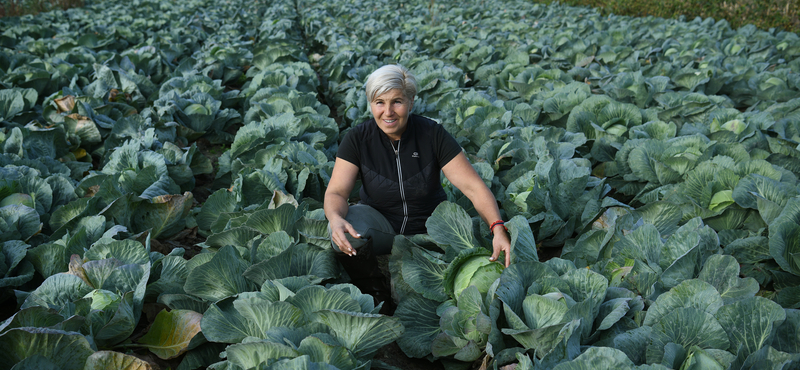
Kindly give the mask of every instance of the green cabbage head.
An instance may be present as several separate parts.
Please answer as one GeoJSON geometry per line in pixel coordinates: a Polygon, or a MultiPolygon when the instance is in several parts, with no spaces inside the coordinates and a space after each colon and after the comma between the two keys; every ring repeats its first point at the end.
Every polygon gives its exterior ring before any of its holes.
{"type": "Polygon", "coordinates": [[[489,261],[490,252],[482,248],[476,248],[463,251],[453,261],[445,272],[445,282],[449,291],[451,291],[454,298],[458,298],[463,290],[470,286],[475,286],[482,295],[486,294],[491,286],[500,276],[504,268],[502,264],[496,261],[489,261]]]}

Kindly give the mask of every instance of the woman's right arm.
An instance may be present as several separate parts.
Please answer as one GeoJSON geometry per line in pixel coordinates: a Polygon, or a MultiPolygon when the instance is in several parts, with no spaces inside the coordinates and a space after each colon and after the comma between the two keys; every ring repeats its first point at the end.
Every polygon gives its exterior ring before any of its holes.
{"type": "Polygon", "coordinates": [[[354,164],[337,157],[324,198],[324,210],[330,226],[331,232],[331,239],[339,248],[344,253],[353,256],[356,252],[347,239],[345,234],[349,234],[353,237],[360,238],[360,236],[355,230],[351,224],[345,220],[349,208],[348,199],[357,179],[359,168],[354,164]]]}

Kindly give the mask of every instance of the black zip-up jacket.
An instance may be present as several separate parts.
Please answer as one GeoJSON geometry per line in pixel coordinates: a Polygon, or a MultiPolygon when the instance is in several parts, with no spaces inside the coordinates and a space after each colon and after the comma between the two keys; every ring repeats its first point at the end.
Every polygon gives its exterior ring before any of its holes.
{"type": "Polygon", "coordinates": [[[462,151],[456,140],[441,125],[430,119],[417,115],[410,115],[407,126],[399,141],[393,142],[378,126],[374,119],[361,123],[349,131],[338,148],[337,157],[352,163],[359,167],[359,172],[362,182],[362,187],[360,191],[361,203],[369,205],[383,214],[392,225],[397,233],[405,235],[427,233],[425,222],[439,204],[447,198],[441,185],[440,174],[441,168],[462,151]]]}

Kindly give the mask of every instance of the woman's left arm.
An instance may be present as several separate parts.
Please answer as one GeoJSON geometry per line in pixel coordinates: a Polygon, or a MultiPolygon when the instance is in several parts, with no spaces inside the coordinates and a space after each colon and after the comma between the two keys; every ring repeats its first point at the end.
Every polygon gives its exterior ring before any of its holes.
{"type": "MultiPolygon", "coordinates": [[[[443,173],[452,184],[468,197],[483,220],[487,225],[491,225],[494,221],[501,220],[500,212],[495,197],[472,166],[463,152],[455,157],[442,168],[443,173]]],[[[495,226],[493,231],[493,253],[490,260],[494,261],[498,259],[501,251],[505,253],[505,266],[508,267],[510,263],[510,238],[504,227],[499,227],[495,226]]]]}

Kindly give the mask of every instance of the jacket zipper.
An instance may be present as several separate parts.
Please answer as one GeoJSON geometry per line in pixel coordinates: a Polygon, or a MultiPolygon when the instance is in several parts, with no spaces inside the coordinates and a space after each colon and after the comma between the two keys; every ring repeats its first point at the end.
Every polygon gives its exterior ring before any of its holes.
{"type": "Polygon", "coordinates": [[[396,159],[398,174],[400,193],[402,201],[404,216],[403,222],[400,230],[400,234],[403,234],[408,220],[408,209],[405,195],[404,191],[403,180],[400,157],[399,158],[400,140],[398,142],[396,150],[390,140],[390,143],[396,155],[396,159]]]}

